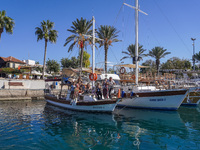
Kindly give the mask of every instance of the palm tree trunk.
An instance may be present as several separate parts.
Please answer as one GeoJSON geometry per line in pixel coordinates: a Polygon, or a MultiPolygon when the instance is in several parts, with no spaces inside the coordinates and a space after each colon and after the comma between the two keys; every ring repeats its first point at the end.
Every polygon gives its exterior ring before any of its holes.
{"type": "Polygon", "coordinates": [[[108,48],[106,42],[104,46],[105,54],[105,72],[107,75],[107,56],[108,48]]]}
{"type": "Polygon", "coordinates": [[[45,67],[46,58],[47,46],[47,40],[45,40],[45,50],[44,55],[43,68],[42,79],[44,79],[45,67]]]}
{"type": "Polygon", "coordinates": [[[80,77],[82,73],[82,68],[83,56],[84,47],[81,48],[80,61],[80,77]]]}
{"type": "Polygon", "coordinates": [[[3,28],[0,28],[0,39],[1,41],[1,36],[3,32],[3,28]]]}
{"type": "MultiPolygon", "coordinates": [[[[132,63],[135,64],[134,57],[132,59],[132,63]]],[[[133,71],[134,73],[134,69],[133,67],[133,71]]]]}
{"type": "Polygon", "coordinates": [[[156,62],[157,72],[158,76],[159,74],[159,66],[160,62],[157,58],[156,62]]]}

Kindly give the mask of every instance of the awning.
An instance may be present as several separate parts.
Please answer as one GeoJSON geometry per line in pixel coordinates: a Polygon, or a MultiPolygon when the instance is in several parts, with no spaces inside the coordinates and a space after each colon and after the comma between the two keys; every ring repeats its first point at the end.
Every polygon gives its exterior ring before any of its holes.
{"type": "MultiPolygon", "coordinates": [[[[125,67],[132,68],[136,68],[136,65],[134,64],[119,64],[121,65],[116,65],[114,66],[125,67]]],[[[150,66],[140,66],[139,64],[139,68],[150,68],[150,66]]]]}
{"type": "MultiPolygon", "coordinates": [[[[69,77],[73,76],[77,76],[77,73],[78,75],[81,69],[79,68],[75,69],[71,68],[63,68],[62,71],[62,75],[68,76],[69,77]]],[[[92,73],[92,70],[88,68],[82,68],[82,72],[92,73]]],[[[97,71],[94,72],[97,74],[101,74],[101,72],[97,71]]]]}

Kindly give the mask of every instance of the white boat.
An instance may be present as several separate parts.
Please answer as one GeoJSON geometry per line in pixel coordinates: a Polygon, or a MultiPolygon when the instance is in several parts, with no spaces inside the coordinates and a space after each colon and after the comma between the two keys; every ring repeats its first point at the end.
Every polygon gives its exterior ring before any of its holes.
{"type": "Polygon", "coordinates": [[[151,91],[143,91],[135,93],[134,94],[133,96],[128,97],[124,97],[121,102],[119,102],[117,106],[125,107],[140,108],[154,109],[171,110],[177,110],[180,106],[182,102],[188,93],[188,90],[184,89],[177,89],[173,90],[169,90],[151,91]]]}
{"type": "Polygon", "coordinates": [[[135,85],[130,89],[132,90],[134,94],[131,94],[129,90],[127,91],[126,92],[126,97],[124,97],[122,101],[118,103],[118,106],[130,107],[139,108],[159,109],[173,110],[177,110],[188,93],[188,90],[186,89],[181,89],[161,90],[149,90],[147,91],[143,89],[141,89],[138,83],[138,74],[139,70],[138,55],[138,13],[139,11],[147,15],[147,14],[140,10],[139,9],[138,0],[135,0],[136,4],[136,6],[131,6],[125,3],[124,4],[130,7],[135,9],[135,35],[135,58],[136,62],[134,66],[135,66],[135,77],[134,75],[135,81],[135,85]]]}
{"type": "MultiPolygon", "coordinates": [[[[81,111],[94,112],[113,112],[117,104],[120,100],[120,98],[113,99],[95,100],[97,99],[93,96],[88,94],[84,95],[80,95],[75,98],[71,99],[70,96],[70,92],[68,92],[67,97],[63,99],[58,96],[50,95],[46,95],[45,98],[48,103],[61,107],[73,110],[81,111]]],[[[95,54],[94,56],[95,48],[95,20],[93,16],[93,52],[92,69],[92,73],[96,72],[95,71],[95,54]]],[[[90,35],[83,35],[85,36],[89,36],[90,38],[90,35]]],[[[94,86],[94,80],[93,82],[93,88],[94,86]]],[[[62,91],[62,86],[61,89],[62,91]]],[[[60,95],[61,97],[61,94],[60,95]]]]}
{"type": "MultiPolygon", "coordinates": [[[[93,112],[105,112],[109,113],[113,112],[116,106],[118,101],[120,101],[120,99],[104,100],[96,100],[93,98],[87,95],[84,95],[86,96],[81,98],[82,100],[77,101],[74,99],[70,99],[70,98],[66,100],[67,99],[63,99],[56,97],[58,96],[50,95],[45,95],[45,98],[47,102],[53,105],[68,109],[80,111],[93,112]]],[[[67,97],[69,97],[68,95],[67,97]]]]}

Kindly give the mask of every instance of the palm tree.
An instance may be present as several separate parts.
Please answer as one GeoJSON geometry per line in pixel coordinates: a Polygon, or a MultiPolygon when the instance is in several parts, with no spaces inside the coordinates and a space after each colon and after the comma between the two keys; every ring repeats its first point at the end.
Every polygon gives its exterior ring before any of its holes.
{"type": "Polygon", "coordinates": [[[194,58],[195,59],[199,61],[200,61],[200,52],[198,53],[197,53],[193,56],[194,58]]]}
{"type": "Polygon", "coordinates": [[[6,11],[4,10],[2,11],[0,11],[0,41],[1,39],[1,35],[4,31],[5,29],[6,33],[8,33],[12,34],[13,33],[13,29],[15,24],[13,19],[7,16],[6,15],[6,11]]]}
{"type": "MultiPolygon", "coordinates": [[[[124,56],[121,60],[128,58],[132,58],[132,62],[134,65],[135,61],[135,45],[132,44],[128,46],[127,51],[123,51],[121,52],[125,54],[128,56],[124,56]]],[[[143,45],[139,45],[138,50],[138,56],[139,60],[143,58],[142,57],[146,56],[146,54],[142,54],[147,50],[143,49],[143,45]]]]}
{"type": "Polygon", "coordinates": [[[80,56],[80,69],[81,67],[80,76],[82,72],[83,53],[84,49],[85,46],[86,48],[86,43],[89,39],[84,37],[84,35],[90,35],[92,34],[92,30],[90,29],[92,25],[92,20],[88,21],[85,18],[84,20],[81,16],[81,19],[76,19],[76,21],[72,22],[73,26],[71,26],[71,29],[67,29],[67,31],[69,31],[74,34],[69,36],[66,40],[65,44],[64,45],[65,47],[68,43],[72,42],[73,43],[69,46],[68,51],[69,52],[73,50],[74,46],[78,44],[80,49],[81,49],[80,56]]]}
{"type": "Polygon", "coordinates": [[[55,43],[56,43],[58,35],[58,31],[54,30],[53,31],[54,25],[54,23],[48,20],[46,21],[43,20],[41,23],[41,26],[40,27],[36,27],[35,35],[37,35],[37,41],[44,39],[45,41],[45,49],[44,56],[43,69],[43,73],[42,74],[44,80],[45,65],[46,59],[47,44],[48,42],[55,43]]]}
{"type": "Polygon", "coordinates": [[[166,53],[167,49],[165,49],[162,47],[156,47],[149,51],[149,55],[148,53],[147,55],[152,57],[156,59],[156,63],[157,73],[159,73],[159,71],[160,59],[165,57],[166,55],[171,54],[171,52],[167,52],[166,53]]]}
{"type": "Polygon", "coordinates": [[[98,29],[97,34],[100,39],[104,39],[103,40],[102,42],[102,40],[98,43],[100,43],[100,46],[98,47],[104,46],[105,54],[105,73],[107,73],[107,55],[109,46],[111,46],[111,44],[115,42],[119,42],[120,40],[117,39],[119,31],[114,27],[112,26],[106,26],[108,25],[104,26],[106,25],[102,26],[102,24],[98,29]]]}

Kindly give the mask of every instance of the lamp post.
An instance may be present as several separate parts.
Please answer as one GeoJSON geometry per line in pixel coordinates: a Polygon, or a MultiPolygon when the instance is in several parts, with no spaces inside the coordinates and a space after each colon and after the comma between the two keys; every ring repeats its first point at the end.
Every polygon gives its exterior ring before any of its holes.
{"type": "Polygon", "coordinates": [[[197,38],[191,38],[191,39],[193,42],[192,46],[193,44],[193,58],[192,56],[193,64],[193,71],[195,71],[195,57],[194,59],[195,51],[195,43],[194,43],[196,39],[197,38]]]}

